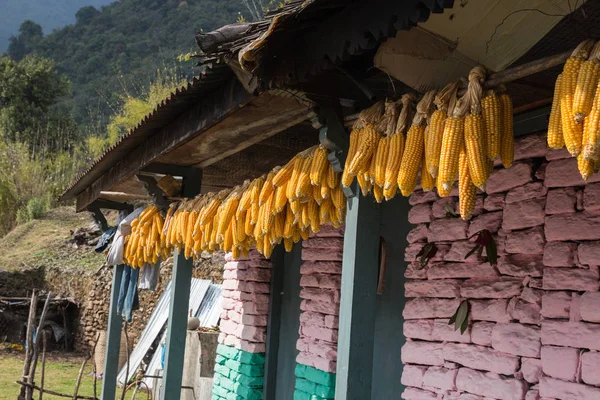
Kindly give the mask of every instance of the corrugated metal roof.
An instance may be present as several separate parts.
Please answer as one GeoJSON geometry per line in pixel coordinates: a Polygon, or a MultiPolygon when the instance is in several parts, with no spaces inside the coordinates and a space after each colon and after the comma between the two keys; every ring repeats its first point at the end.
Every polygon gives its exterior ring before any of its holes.
{"type": "Polygon", "coordinates": [[[105,150],[103,154],[91,164],[91,166],[79,175],[60,197],[61,200],[68,200],[73,198],[88,186],[94,182],[114,165],[148,138],[156,133],[175,118],[187,110],[207,93],[213,90],[233,77],[233,73],[224,63],[207,66],[205,71],[186,85],[178,89],[156,106],[154,110],[142,119],[138,125],[123,136],[112,146],[105,150]]]}
{"type": "MultiPolygon", "coordinates": [[[[136,373],[138,368],[159,335],[163,332],[163,339],[166,334],[166,325],[169,314],[169,309],[172,286],[171,281],[169,281],[144,329],[136,346],[131,353],[130,358],[129,373],[126,379],[126,365],[122,368],[117,377],[117,381],[122,384],[129,381],[136,373]]],[[[221,310],[221,287],[207,280],[192,278],[190,292],[189,307],[194,315],[200,314],[205,316],[204,323],[217,325],[221,310]]],[[[153,358],[157,358],[155,353],[153,358]]]]}

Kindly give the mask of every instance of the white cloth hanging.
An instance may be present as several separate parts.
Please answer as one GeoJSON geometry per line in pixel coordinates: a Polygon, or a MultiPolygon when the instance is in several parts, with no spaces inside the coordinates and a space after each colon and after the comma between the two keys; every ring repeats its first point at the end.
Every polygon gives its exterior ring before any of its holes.
{"type": "Polygon", "coordinates": [[[107,265],[117,265],[125,263],[123,259],[125,238],[131,233],[131,222],[141,214],[145,208],[139,207],[120,221],[112,243],[109,252],[108,252],[106,261],[107,265]]]}

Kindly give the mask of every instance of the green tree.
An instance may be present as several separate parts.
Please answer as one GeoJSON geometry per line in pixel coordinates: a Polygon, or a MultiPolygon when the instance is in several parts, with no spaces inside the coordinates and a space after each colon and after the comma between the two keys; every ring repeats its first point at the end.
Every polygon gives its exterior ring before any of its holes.
{"type": "Polygon", "coordinates": [[[69,84],[65,77],[58,75],[55,69],[54,62],[48,59],[35,56],[27,56],[18,62],[8,57],[0,58],[0,131],[5,140],[12,142],[22,142],[28,144],[30,148],[38,148],[42,146],[51,150],[55,150],[68,144],[77,136],[76,126],[67,112],[52,108],[60,97],[69,93],[69,84]]]}
{"type": "Polygon", "coordinates": [[[9,40],[9,44],[8,53],[11,58],[18,61],[24,58],[28,54],[32,52],[41,41],[43,37],[42,27],[38,24],[30,20],[26,20],[21,25],[19,29],[19,36],[12,36],[9,40]]]}

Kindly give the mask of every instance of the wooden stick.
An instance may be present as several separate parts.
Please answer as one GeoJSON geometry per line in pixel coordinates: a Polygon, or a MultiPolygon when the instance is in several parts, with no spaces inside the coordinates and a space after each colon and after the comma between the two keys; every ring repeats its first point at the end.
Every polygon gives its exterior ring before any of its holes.
{"type": "MultiPolygon", "coordinates": [[[[45,331],[43,333],[43,346],[41,364],[41,377],[39,395],[39,400],[43,400],[44,387],[45,379],[45,364],[46,360],[47,342],[47,335],[45,331]]],[[[94,397],[96,397],[95,394],[94,392],[94,397]]]]}
{"type": "Polygon", "coordinates": [[[35,374],[37,366],[38,356],[39,358],[40,340],[41,340],[40,335],[42,332],[42,327],[45,321],[46,317],[49,307],[52,293],[50,291],[47,296],[37,329],[36,333],[37,332],[34,344],[33,345],[33,354],[32,359],[31,370],[29,375],[28,382],[33,384],[34,382],[35,374]]]}
{"type": "MultiPolygon", "coordinates": [[[[37,310],[37,294],[35,290],[32,293],[32,294],[29,312],[27,328],[26,339],[26,352],[23,371],[23,378],[21,379],[27,380],[31,364],[32,353],[33,339],[33,333],[35,322],[37,310]]],[[[18,399],[31,399],[31,389],[25,386],[21,388],[21,391],[18,399]]]]}
{"type": "Polygon", "coordinates": [[[96,346],[99,341],[100,337],[100,333],[98,333],[95,343],[92,350],[92,356],[94,361],[93,380],[94,378],[93,385],[93,393],[94,397],[97,397],[97,365],[95,357],[95,354],[96,346]]]}
{"type": "Polygon", "coordinates": [[[80,368],[75,386],[74,393],[72,397],[73,400],[77,400],[78,396],[78,393],[80,386],[83,374],[84,369],[87,363],[91,358],[93,354],[95,351],[95,349],[100,337],[100,334],[98,334],[97,338],[91,351],[88,355],[84,360],[80,368]]]}
{"type": "MultiPolygon", "coordinates": [[[[54,396],[69,398],[73,398],[73,396],[71,395],[61,393],[47,389],[44,389],[43,392],[54,396]]],[[[24,387],[28,387],[34,390],[38,390],[38,392],[41,388],[40,387],[26,382],[20,381],[16,381],[16,383],[24,387]]],[[[98,400],[100,399],[96,398],[88,396],[79,396],[78,394],[77,399],[88,400],[98,400]]]]}

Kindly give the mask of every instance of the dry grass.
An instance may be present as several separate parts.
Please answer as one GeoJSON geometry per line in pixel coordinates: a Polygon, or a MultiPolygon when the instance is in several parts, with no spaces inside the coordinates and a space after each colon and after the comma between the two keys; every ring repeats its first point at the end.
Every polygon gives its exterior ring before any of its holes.
{"type": "Polygon", "coordinates": [[[70,231],[82,227],[86,227],[93,222],[88,212],[75,214],[73,207],[60,207],[50,211],[44,219],[34,220],[18,226],[4,237],[0,239],[0,269],[11,270],[43,266],[48,267],[58,267],[70,269],[95,269],[103,263],[103,255],[95,253],[91,248],[84,246],[76,248],[68,242],[70,231]]]}
{"type": "MultiPolygon", "coordinates": [[[[68,394],[73,394],[75,383],[82,360],[82,356],[65,359],[64,357],[59,361],[46,361],[45,388],[61,393],[68,394]]],[[[17,398],[20,388],[16,381],[21,379],[23,367],[23,360],[21,356],[0,354],[0,399],[12,400],[17,398]]],[[[93,396],[93,379],[89,374],[94,368],[88,364],[80,386],[79,394],[87,396],[93,396]]],[[[44,394],[44,400],[56,400],[65,398],[44,394]]],[[[39,384],[41,365],[38,365],[36,376],[37,376],[36,383],[39,384]]],[[[101,381],[98,381],[98,396],[101,388],[101,381]]],[[[33,398],[38,398],[36,394],[33,398]]]]}

